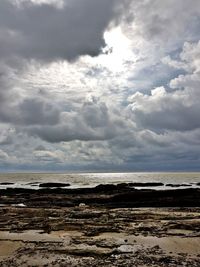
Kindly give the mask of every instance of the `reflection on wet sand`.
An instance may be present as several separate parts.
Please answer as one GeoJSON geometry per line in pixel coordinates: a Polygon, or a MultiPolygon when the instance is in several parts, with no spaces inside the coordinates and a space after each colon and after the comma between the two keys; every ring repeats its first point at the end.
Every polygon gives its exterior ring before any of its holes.
{"type": "Polygon", "coordinates": [[[33,266],[73,266],[125,266],[150,266],[154,267],[163,266],[181,266],[196,267],[200,266],[200,234],[199,230],[200,222],[200,208],[125,208],[111,209],[103,207],[91,207],[84,205],[79,207],[59,208],[39,208],[5,207],[0,210],[0,224],[1,228],[0,235],[0,266],[18,266],[22,267],[33,266]]]}

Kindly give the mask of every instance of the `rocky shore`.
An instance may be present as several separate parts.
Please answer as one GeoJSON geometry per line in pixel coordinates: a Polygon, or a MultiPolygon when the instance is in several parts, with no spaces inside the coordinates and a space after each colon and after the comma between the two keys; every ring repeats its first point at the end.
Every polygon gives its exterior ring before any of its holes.
{"type": "Polygon", "coordinates": [[[36,190],[35,189],[15,188],[8,188],[0,191],[0,205],[14,204],[23,205],[29,207],[72,207],[77,206],[81,203],[85,203],[86,205],[99,206],[113,208],[142,207],[200,207],[200,188],[175,189],[165,190],[139,189],[134,188],[137,186],[143,187],[154,186],[159,186],[161,183],[147,183],[143,184],[135,183],[123,183],[115,185],[111,184],[103,185],[99,185],[93,188],[87,188],[69,189],[61,187],[64,185],[69,187],[69,184],[51,183],[40,184],[40,189],[36,190]]]}
{"type": "Polygon", "coordinates": [[[11,188],[0,191],[0,266],[25,266],[61,266],[65,267],[82,266],[136,266],[140,267],[145,266],[188,266],[200,266],[200,189],[196,188],[160,191],[148,189],[137,190],[134,183],[114,185],[100,185],[94,188],[70,189],[62,188],[63,184],[43,185],[39,190],[11,188]]]}

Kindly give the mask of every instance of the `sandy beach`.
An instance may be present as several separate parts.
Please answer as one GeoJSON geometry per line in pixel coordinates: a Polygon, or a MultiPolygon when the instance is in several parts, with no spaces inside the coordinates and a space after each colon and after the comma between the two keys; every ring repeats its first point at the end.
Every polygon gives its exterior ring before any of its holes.
{"type": "Polygon", "coordinates": [[[117,186],[100,186],[95,189],[68,190],[59,188],[53,189],[42,189],[38,191],[29,191],[16,189],[1,191],[0,226],[0,266],[64,266],[151,266],[200,266],[200,209],[197,205],[199,200],[199,189],[194,190],[192,198],[188,197],[188,190],[172,190],[160,192],[160,201],[155,202],[153,196],[158,194],[151,190],[136,190],[127,185],[122,184],[117,186]],[[175,207],[177,201],[183,200],[187,207],[175,207]],[[139,193],[141,199],[136,199],[139,193]],[[149,208],[148,199],[151,204],[149,208]]]}

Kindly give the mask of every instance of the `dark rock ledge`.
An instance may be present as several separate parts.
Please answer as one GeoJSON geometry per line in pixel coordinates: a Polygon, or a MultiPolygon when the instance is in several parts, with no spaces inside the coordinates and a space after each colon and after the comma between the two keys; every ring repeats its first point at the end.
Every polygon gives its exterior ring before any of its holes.
{"type": "Polygon", "coordinates": [[[40,188],[39,190],[19,188],[9,188],[0,190],[0,204],[8,205],[15,204],[23,204],[29,207],[72,207],[77,206],[81,203],[92,206],[101,206],[113,208],[140,207],[200,207],[200,189],[198,188],[162,190],[143,189],[139,190],[132,187],[132,184],[122,183],[124,184],[112,185],[100,185],[94,188],[81,188],[77,189],[59,188],[40,188]]]}
{"type": "Polygon", "coordinates": [[[57,187],[55,188],[62,187],[66,187],[71,185],[68,183],[58,183],[50,182],[48,183],[43,183],[39,184],[39,187],[48,188],[57,187]]]}

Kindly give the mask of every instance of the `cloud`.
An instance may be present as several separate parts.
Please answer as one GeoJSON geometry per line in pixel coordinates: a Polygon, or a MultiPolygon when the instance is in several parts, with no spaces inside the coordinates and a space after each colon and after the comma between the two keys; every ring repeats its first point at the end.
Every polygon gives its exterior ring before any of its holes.
{"type": "Polygon", "coordinates": [[[1,0],[0,6],[0,150],[4,156],[1,166],[12,166],[17,169],[53,170],[76,169],[143,170],[163,168],[176,169],[186,166],[198,167],[200,156],[199,148],[200,138],[199,108],[200,62],[200,30],[200,2],[196,0],[174,1],[144,0],[140,1],[98,0],[1,0]]]}
{"type": "Polygon", "coordinates": [[[36,151],[45,151],[46,149],[43,145],[39,145],[33,150],[36,151]]]}
{"type": "Polygon", "coordinates": [[[5,126],[0,124],[0,143],[1,147],[3,145],[8,146],[6,145],[11,145],[13,143],[13,139],[15,134],[15,132],[14,128],[9,127],[5,127],[5,126]]]}
{"type": "Polygon", "coordinates": [[[169,49],[178,48],[174,46],[176,46],[181,44],[186,39],[190,41],[196,39],[199,33],[199,26],[200,4],[198,0],[188,0],[184,1],[178,0],[175,2],[172,0],[165,1],[153,0],[148,1],[140,1],[138,2],[132,1],[132,7],[129,12],[131,13],[134,21],[135,27],[137,34],[141,35],[155,45],[156,50],[165,49],[169,49]]]}
{"type": "Polygon", "coordinates": [[[13,2],[19,7],[23,7],[24,4],[30,4],[41,5],[45,4],[52,5],[58,8],[62,8],[64,4],[64,0],[9,0],[7,1],[13,2]]]}
{"type": "Polygon", "coordinates": [[[37,160],[45,162],[53,161],[54,162],[63,162],[64,158],[64,153],[63,155],[62,151],[51,151],[43,150],[45,151],[39,150],[37,150],[33,152],[34,156],[36,159],[37,160]]]}
{"type": "Polygon", "coordinates": [[[49,101],[43,100],[45,99],[35,98],[27,98],[20,102],[20,101],[15,103],[9,102],[7,103],[3,101],[2,100],[3,104],[0,108],[0,121],[6,123],[11,123],[16,126],[19,125],[26,125],[24,126],[33,125],[54,125],[58,123],[60,118],[60,113],[59,108],[54,105],[49,101]]]}
{"type": "MultiPolygon", "coordinates": [[[[176,78],[171,80],[169,86],[176,91],[169,92],[163,87],[159,87],[152,90],[150,95],[138,92],[128,98],[132,102],[129,107],[132,111],[133,120],[137,123],[138,126],[152,129],[157,131],[164,130],[185,131],[200,128],[199,113],[200,115],[200,108],[198,100],[200,96],[199,85],[200,85],[199,64],[199,42],[195,44],[190,44],[186,43],[183,47],[183,50],[180,55],[181,61],[176,61],[175,68],[183,68],[182,63],[184,60],[184,64],[191,67],[192,73],[187,73],[184,75],[180,75],[176,78]]],[[[170,65],[172,65],[171,61],[165,61],[170,65]]]]}
{"type": "Polygon", "coordinates": [[[190,73],[194,71],[197,73],[200,69],[200,55],[199,57],[200,49],[200,41],[196,42],[198,43],[185,42],[183,46],[182,52],[180,53],[178,61],[177,59],[174,59],[169,56],[169,55],[162,59],[163,63],[168,65],[176,69],[182,69],[190,73]]]}
{"type": "Polygon", "coordinates": [[[8,160],[9,158],[8,154],[2,150],[0,150],[0,159],[4,161],[8,160]]]}
{"type": "Polygon", "coordinates": [[[19,114],[14,119],[16,124],[35,125],[33,124],[48,125],[54,125],[58,123],[59,121],[60,113],[59,108],[55,106],[49,101],[48,102],[42,99],[26,99],[18,106],[18,110],[17,110],[19,114]]]}
{"type": "Polygon", "coordinates": [[[80,110],[76,111],[68,112],[63,112],[61,115],[60,123],[56,125],[52,125],[33,127],[28,128],[27,130],[30,135],[38,136],[44,140],[54,143],[59,142],[67,142],[75,140],[91,141],[92,140],[104,140],[111,139],[116,135],[120,134],[122,127],[125,127],[125,124],[122,119],[118,118],[112,112],[108,110],[106,104],[97,99],[93,100],[91,101],[86,100],[83,104],[80,110]]]}
{"type": "Polygon", "coordinates": [[[184,91],[176,91],[168,94],[164,88],[157,88],[152,91],[150,96],[142,94],[136,94],[131,97],[131,99],[133,102],[130,106],[132,110],[133,114],[133,120],[140,126],[156,130],[174,130],[181,131],[192,130],[200,127],[199,117],[200,111],[199,105],[196,100],[196,97],[200,97],[198,92],[194,95],[191,96],[190,91],[185,89],[184,91]]]}
{"type": "Polygon", "coordinates": [[[50,61],[58,59],[62,59],[73,60],[81,55],[86,55],[97,56],[105,45],[103,34],[110,22],[119,16],[119,10],[120,1],[114,0],[109,1],[105,0],[97,1],[99,0],[65,0],[62,7],[58,8],[49,1],[41,1],[37,4],[38,1],[24,1],[17,5],[15,1],[2,0],[0,3],[0,40],[1,44],[0,53],[2,59],[7,60],[11,57],[20,57],[28,59],[36,59],[46,61],[50,61]]]}

